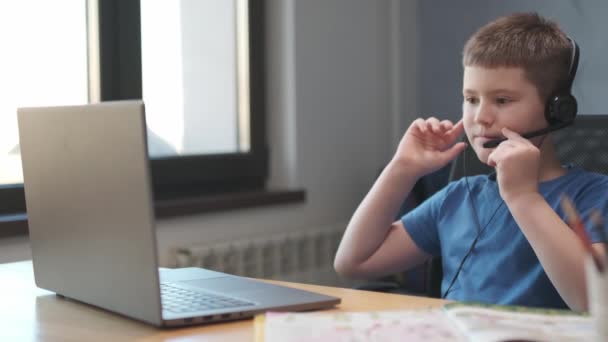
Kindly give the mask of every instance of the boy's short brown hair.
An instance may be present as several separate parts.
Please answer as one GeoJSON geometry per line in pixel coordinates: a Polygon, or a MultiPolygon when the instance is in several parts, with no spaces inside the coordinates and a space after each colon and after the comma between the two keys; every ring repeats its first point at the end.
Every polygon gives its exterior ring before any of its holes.
{"type": "Polygon", "coordinates": [[[471,36],[465,45],[463,53],[463,66],[479,66],[488,68],[505,67],[521,67],[529,81],[535,85],[542,100],[547,101],[550,96],[564,87],[568,81],[568,76],[572,55],[572,45],[568,38],[555,22],[546,19],[535,13],[516,13],[495,20],[484,26],[471,36]]]}

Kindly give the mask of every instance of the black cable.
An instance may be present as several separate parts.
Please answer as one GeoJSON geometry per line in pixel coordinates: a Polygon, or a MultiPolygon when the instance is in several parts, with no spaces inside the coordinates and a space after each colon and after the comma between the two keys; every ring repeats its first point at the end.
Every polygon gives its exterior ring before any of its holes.
{"type": "Polygon", "coordinates": [[[446,298],[458,277],[466,260],[472,252],[476,245],[479,239],[482,234],[492,221],[497,212],[501,208],[504,203],[502,200],[500,204],[493,212],[485,226],[482,229],[477,213],[475,204],[470,187],[467,176],[466,169],[466,150],[468,147],[463,151],[463,174],[465,181],[469,197],[471,207],[474,215],[475,221],[477,228],[477,234],[474,240],[469,248],[467,252],[461,261],[457,270],[450,283],[450,284],[442,296],[442,298],[446,298]]]}

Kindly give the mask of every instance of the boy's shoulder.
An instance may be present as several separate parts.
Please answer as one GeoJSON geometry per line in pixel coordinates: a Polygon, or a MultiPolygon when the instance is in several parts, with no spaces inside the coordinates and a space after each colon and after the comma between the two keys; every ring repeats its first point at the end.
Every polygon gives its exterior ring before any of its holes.
{"type": "Polygon", "coordinates": [[[573,167],[573,171],[572,171],[575,175],[575,177],[586,179],[590,181],[604,182],[608,182],[608,175],[601,173],[593,171],[590,171],[583,168],[577,167],[573,167]]]}
{"type": "Polygon", "coordinates": [[[556,184],[555,186],[564,188],[565,192],[586,193],[601,193],[608,194],[608,175],[596,172],[588,171],[582,168],[574,168],[569,173],[561,184],[556,184]]]}

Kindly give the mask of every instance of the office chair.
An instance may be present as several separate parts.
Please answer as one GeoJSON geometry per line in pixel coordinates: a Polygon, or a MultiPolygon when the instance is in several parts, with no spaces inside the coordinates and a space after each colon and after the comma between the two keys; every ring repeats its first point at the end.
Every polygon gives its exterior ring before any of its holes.
{"type": "MultiPolygon", "coordinates": [[[[552,137],[559,160],[564,164],[571,164],[593,172],[608,174],[608,115],[579,115],[576,119],[574,125],[552,133],[552,137]]],[[[466,153],[460,155],[452,164],[448,181],[453,181],[465,176],[470,176],[490,173],[493,169],[480,162],[473,150],[468,147],[466,153]],[[466,171],[463,167],[463,162],[466,163],[466,171]]],[[[428,270],[428,282],[427,296],[441,298],[442,265],[441,258],[434,258],[430,262],[428,270]]]]}

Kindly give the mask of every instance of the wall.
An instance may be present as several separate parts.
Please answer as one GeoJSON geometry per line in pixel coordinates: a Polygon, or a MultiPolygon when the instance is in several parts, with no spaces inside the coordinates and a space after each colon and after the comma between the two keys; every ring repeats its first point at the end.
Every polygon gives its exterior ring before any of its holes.
{"type": "MultiPolygon", "coordinates": [[[[415,106],[413,97],[403,104],[397,95],[414,87],[413,77],[404,75],[416,67],[398,68],[400,62],[397,57],[403,36],[416,34],[411,27],[401,25],[405,20],[394,12],[401,11],[414,23],[415,5],[400,4],[398,0],[369,1],[365,0],[300,1],[290,0],[270,0],[268,12],[268,48],[269,58],[267,67],[269,80],[268,103],[269,112],[268,121],[271,150],[271,186],[301,187],[307,190],[307,202],[300,204],[165,219],[158,222],[158,241],[161,264],[170,264],[169,252],[172,247],[288,232],[292,232],[338,225],[345,226],[352,213],[371,185],[379,170],[389,159],[398,138],[402,112],[410,113],[415,106]]],[[[0,262],[29,258],[27,239],[18,238],[0,242],[0,262]]]]}

